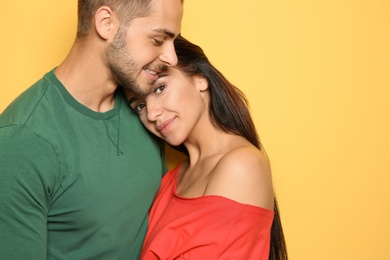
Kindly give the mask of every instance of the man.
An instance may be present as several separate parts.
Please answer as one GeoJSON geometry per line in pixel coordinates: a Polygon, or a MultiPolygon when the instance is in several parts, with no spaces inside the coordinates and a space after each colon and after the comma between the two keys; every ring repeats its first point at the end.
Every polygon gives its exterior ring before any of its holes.
{"type": "Polygon", "coordinates": [[[128,107],[125,99],[117,86],[128,88],[137,93],[148,93],[151,84],[165,67],[175,65],[177,61],[173,41],[180,32],[183,9],[182,0],[78,0],[78,28],[76,40],[65,60],[14,101],[0,116],[0,259],[138,259],[147,227],[147,212],[158,189],[165,166],[161,159],[160,145],[142,128],[137,116],[128,107]]]}

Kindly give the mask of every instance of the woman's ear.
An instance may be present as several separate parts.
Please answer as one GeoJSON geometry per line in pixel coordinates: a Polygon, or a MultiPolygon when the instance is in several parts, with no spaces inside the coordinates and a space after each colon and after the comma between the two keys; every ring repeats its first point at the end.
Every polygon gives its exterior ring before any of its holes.
{"type": "Polygon", "coordinates": [[[102,39],[107,40],[115,36],[117,31],[117,27],[118,21],[111,8],[110,8],[106,6],[102,6],[96,11],[95,16],[94,22],[95,28],[97,33],[102,39]]]}
{"type": "Polygon", "coordinates": [[[196,75],[195,77],[194,75],[194,82],[200,92],[204,92],[204,91],[208,90],[208,82],[206,78],[204,76],[200,75],[196,75]]]}

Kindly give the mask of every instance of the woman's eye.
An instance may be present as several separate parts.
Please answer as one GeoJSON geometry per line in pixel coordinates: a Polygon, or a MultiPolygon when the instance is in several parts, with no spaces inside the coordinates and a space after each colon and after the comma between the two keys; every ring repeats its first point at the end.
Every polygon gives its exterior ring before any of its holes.
{"type": "Polygon", "coordinates": [[[165,88],[167,86],[163,85],[159,85],[159,86],[155,88],[154,92],[157,94],[161,93],[165,88]]]}

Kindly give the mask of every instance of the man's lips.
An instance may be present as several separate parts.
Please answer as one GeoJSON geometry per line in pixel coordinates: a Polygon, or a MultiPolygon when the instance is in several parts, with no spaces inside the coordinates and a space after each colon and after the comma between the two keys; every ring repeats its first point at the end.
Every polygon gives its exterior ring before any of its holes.
{"type": "Polygon", "coordinates": [[[154,70],[149,69],[145,69],[146,73],[147,71],[148,76],[151,80],[155,81],[159,78],[158,77],[159,72],[154,70]]]}
{"type": "Polygon", "coordinates": [[[156,81],[159,77],[160,73],[166,71],[167,67],[167,65],[161,64],[151,64],[144,67],[145,72],[147,73],[149,78],[153,81],[156,81]]]}
{"type": "Polygon", "coordinates": [[[157,126],[157,131],[159,132],[163,135],[167,132],[175,119],[176,118],[173,118],[169,119],[165,121],[157,126]]]}

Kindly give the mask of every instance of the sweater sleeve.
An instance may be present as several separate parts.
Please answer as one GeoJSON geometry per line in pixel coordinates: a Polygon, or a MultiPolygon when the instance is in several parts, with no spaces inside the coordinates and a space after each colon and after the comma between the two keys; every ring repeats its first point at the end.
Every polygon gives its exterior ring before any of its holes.
{"type": "Polygon", "coordinates": [[[16,126],[0,127],[0,228],[1,232],[0,239],[0,259],[46,259],[47,251],[47,214],[49,206],[50,197],[53,187],[55,176],[58,176],[59,168],[58,159],[52,147],[48,142],[29,130],[16,126]]]}

